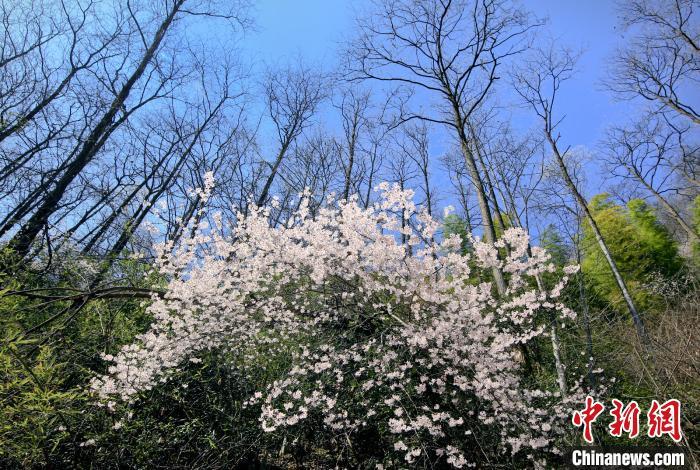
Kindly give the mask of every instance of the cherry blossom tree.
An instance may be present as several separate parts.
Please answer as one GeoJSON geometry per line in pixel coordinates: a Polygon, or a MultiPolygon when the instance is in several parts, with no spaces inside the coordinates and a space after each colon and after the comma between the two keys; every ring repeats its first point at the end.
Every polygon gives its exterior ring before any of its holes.
{"type": "MultiPolygon", "coordinates": [[[[312,216],[308,206],[309,193],[301,193],[299,208],[286,225],[273,227],[269,219],[273,207],[253,208],[247,216],[241,213],[234,227],[226,227],[215,214],[211,226],[201,223],[193,237],[162,246],[157,268],[169,281],[165,295],[154,297],[150,308],[154,321],[149,330],[114,356],[103,357],[110,364],[106,374],[94,378],[91,389],[112,407],[119,401],[134,403],[149,389],[166,385],[172,373],[210,351],[223,351],[242,370],[258,368],[271,354],[290,358],[286,377],[250,394],[244,405],[259,408],[261,428],[267,433],[286,432],[305,425],[344,435],[349,449],[354,438],[367,429],[381,429],[387,445],[377,461],[410,464],[443,461],[457,468],[495,457],[520,453],[557,452],[555,441],[564,431],[570,405],[580,401],[576,387],[566,396],[525,385],[516,348],[546,333],[550,314],[565,322],[576,315],[557,300],[569,276],[577,267],[567,267],[564,278],[550,289],[539,289],[532,281],[541,273],[555,271],[546,251],[529,245],[529,236],[521,229],[511,228],[493,245],[472,238],[473,253],[463,254],[458,236],[437,237],[440,222],[412,202],[413,192],[382,182],[378,202],[365,210],[355,199],[335,201],[331,198],[312,216]],[[501,268],[508,280],[506,296],[496,299],[489,284],[476,281],[474,271],[501,268]],[[411,255],[401,241],[401,233],[413,245],[411,255]],[[499,261],[498,248],[507,249],[508,257],[499,261]],[[401,225],[402,215],[414,223],[401,225]]],[[[207,188],[214,186],[209,175],[207,188]]]]}

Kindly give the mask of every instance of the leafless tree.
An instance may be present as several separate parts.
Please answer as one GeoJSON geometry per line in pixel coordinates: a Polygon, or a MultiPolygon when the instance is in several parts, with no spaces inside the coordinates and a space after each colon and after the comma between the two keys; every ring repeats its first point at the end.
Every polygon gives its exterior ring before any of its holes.
{"type": "MultiPolygon", "coordinates": [[[[505,1],[495,0],[478,1],[456,0],[384,0],[376,2],[376,12],[371,18],[359,20],[360,35],[350,48],[352,77],[356,79],[374,80],[408,87],[417,94],[430,96],[436,99],[436,109],[407,112],[400,117],[401,122],[417,119],[443,125],[452,130],[459,144],[476,191],[486,240],[494,241],[496,236],[486,187],[476,159],[470,146],[468,124],[474,112],[483,104],[498,78],[497,69],[510,57],[524,50],[528,32],[537,25],[525,11],[505,1]]],[[[494,269],[494,277],[499,293],[506,292],[502,274],[498,269],[494,269]]]]}
{"type": "MultiPolygon", "coordinates": [[[[685,169],[689,158],[687,145],[684,140],[684,136],[689,130],[687,126],[679,127],[667,126],[662,116],[652,114],[643,116],[640,120],[627,127],[615,127],[609,130],[605,143],[606,155],[608,166],[615,176],[631,180],[643,188],[647,194],[653,196],[663,210],[682,228],[689,240],[696,242],[700,241],[698,233],[688,222],[673,202],[674,196],[689,203],[698,192],[698,188],[693,182],[694,178],[689,180],[683,177],[683,171],[679,175],[678,169],[685,169]]],[[[689,151],[697,155],[697,149],[689,151]]]]}
{"type": "MultiPolygon", "coordinates": [[[[187,103],[182,116],[174,116],[170,133],[170,141],[176,145],[167,145],[164,153],[157,156],[158,162],[150,167],[151,174],[142,181],[135,204],[120,206],[120,212],[112,212],[125,218],[116,237],[109,242],[102,268],[95,282],[100,282],[101,275],[109,268],[116,257],[121,254],[148,216],[152,214],[154,207],[165,199],[183,202],[181,211],[172,210],[169,217],[161,219],[166,228],[165,237],[171,241],[181,237],[185,229],[193,220],[195,227],[203,215],[201,190],[204,186],[203,178],[206,172],[231,171],[224,166],[236,165],[235,156],[221,152],[228,149],[227,141],[237,137],[236,128],[241,123],[236,119],[240,112],[236,102],[241,96],[232,84],[240,77],[227,66],[221,67],[222,73],[216,78],[219,83],[206,80],[210,69],[202,63],[199,67],[202,87],[208,89],[199,97],[200,101],[187,103]],[[235,120],[225,118],[232,115],[235,120]],[[234,157],[233,163],[229,157],[234,157]]],[[[103,239],[103,233],[95,235],[83,249],[84,254],[98,241],[103,239]]],[[[103,222],[101,232],[110,226],[103,222]]]]}
{"type": "Polygon", "coordinates": [[[358,167],[359,154],[362,146],[361,140],[370,123],[369,110],[371,105],[370,92],[353,87],[348,87],[340,90],[338,101],[335,105],[340,114],[343,133],[342,160],[344,179],[342,193],[342,198],[347,200],[350,195],[352,189],[358,190],[355,174],[358,167]]]}
{"type": "Polygon", "coordinates": [[[488,147],[492,136],[496,134],[489,124],[489,117],[482,113],[475,113],[475,119],[470,120],[467,125],[469,131],[471,152],[479,166],[483,179],[484,188],[486,188],[489,205],[494,215],[495,221],[498,229],[502,232],[508,227],[503,217],[502,207],[496,195],[495,185],[492,177],[493,171],[487,164],[488,155],[489,151],[488,147]]]}
{"type": "MultiPolygon", "coordinates": [[[[112,46],[118,41],[126,25],[125,19],[115,14],[113,23],[105,22],[101,25],[96,25],[97,5],[93,2],[69,4],[64,2],[48,3],[47,2],[17,2],[13,7],[4,2],[0,6],[0,14],[4,28],[4,37],[0,62],[0,76],[2,84],[0,94],[0,115],[2,119],[0,129],[0,143],[29,125],[43,112],[65,94],[78,75],[107,60],[115,54],[112,46]],[[67,50],[66,57],[56,59],[52,51],[55,47],[67,50]]],[[[14,167],[27,161],[12,161],[14,167]]]]}
{"type": "Polygon", "coordinates": [[[364,195],[360,194],[360,200],[365,208],[369,207],[372,197],[371,197],[385,164],[384,157],[388,154],[391,143],[391,135],[395,130],[392,123],[386,119],[394,101],[395,95],[390,93],[382,99],[377,101],[382,105],[377,105],[373,114],[367,121],[366,138],[361,141],[362,158],[359,162],[360,167],[357,172],[362,178],[358,185],[358,192],[362,193],[362,187],[364,184],[364,195]]]}
{"type": "Polygon", "coordinates": [[[317,210],[331,193],[338,195],[338,190],[344,186],[344,171],[342,163],[342,148],[333,136],[319,129],[294,147],[281,167],[279,175],[281,181],[280,202],[274,222],[278,223],[286,220],[298,209],[300,201],[299,194],[307,191],[309,200],[309,209],[312,215],[316,214],[317,210]]]}
{"type": "Polygon", "coordinates": [[[545,172],[541,149],[541,139],[530,133],[519,137],[507,124],[501,124],[495,133],[496,137],[485,143],[487,164],[495,176],[495,189],[503,203],[504,210],[511,222],[531,231],[530,220],[530,215],[533,210],[534,202],[545,172]]]}
{"type": "Polygon", "coordinates": [[[433,216],[436,203],[436,196],[434,187],[432,183],[433,171],[431,167],[431,159],[429,135],[429,127],[423,122],[416,124],[408,124],[404,126],[401,133],[396,136],[397,146],[400,152],[413,162],[413,166],[419,180],[418,187],[422,195],[423,199],[419,201],[422,207],[425,207],[429,215],[433,216]]]}
{"type": "Polygon", "coordinates": [[[323,75],[302,64],[288,66],[280,70],[269,70],[265,79],[264,88],[267,111],[275,129],[277,140],[276,156],[272,162],[268,162],[269,171],[257,200],[257,205],[262,206],[267,202],[269,194],[280,167],[291,146],[301,134],[309,125],[320,103],[327,95],[323,75]]]}
{"type": "Polygon", "coordinates": [[[656,104],[663,110],[671,110],[688,119],[696,125],[700,124],[700,112],[692,100],[692,92],[700,81],[700,19],[697,0],[625,0],[620,3],[619,7],[624,27],[635,36],[626,42],[627,46],[619,52],[614,64],[612,76],[608,83],[610,88],[623,97],[629,98],[639,96],[656,104]]]}
{"type": "MultiPolygon", "coordinates": [[[[149,6],[130,1],[125,4],[113,5],[112,17],[105,15],[109,10],[82,10],[76,21],[67,19],[68,37],[76,47],[69,48],[67,61],[70,65],[67,77],[74,81],[84,68],[84,77],[77,82],[81,86],[71,91],[78,113],[72,119],[72,133],[57,141],[73,147],[67,153],[59,152],[63,145],[55,147],[58,164],[51,169],[41,168],[42,162],[36,163],[37,181],[5,218],[1,231],[6,233],[17,228],[9,243],[20,258],[27,256],[33,243],[41,232],[52,225],[51,219],[62,210],[71,208],[74,204],[70,198],[83,191],[77,185],[86,171],[106,153],[114,151],[113,140],[124,133],[128,123],[142,110],[172,95],[179,85],[188,78],[189,70],[181,60],[182,55],[165,41],[172,29],[177,27],[187,17],[214,17],[237,21],[239,2],[221,7],[208,0],[166,0],[162,4],[149,6]],[[103,40],[104,28],[112,23],[117,25],[107,29],[110,34],[103,40]],[[95,55],[92,51],[104,51],[106,53],[95,55]]],[[[73,109],[69,103],[62,106],[61,112],[70,116],[73,109]]],[[[39,93],[39,107],[43,106],[41,96],[55,100],[51,93],[39,93]]],[[[24,121],[30,118],[31,110],[24,114],[24,121]]],[[[42,113],[36,112],[33,116],[40,117],[42,113]]],[[[62,80],[55,89],[61,88],[62,80]]],[[[15,134],[23,129],[17,128],[15,134]]]]}
{"type": "Polygon", "coordinates": [[[566,162],[570,148],[561,150],[561,137],[557,130],[562,118],[557,120],[555,106],[557,95],[563,82],[570,78],[574,72],[576,58],[569,50],[557,50],[553,47],[537,50],[532,58],[521,66],[513,75],[515,90],[532,109],[541,121],[543,132],[564,183],[584,215],[611,270],[625,301],[642,344],[648,346],[649,342],[642,317],[640,315],[624,280],[581,191],[572,178],[566,162]]]}

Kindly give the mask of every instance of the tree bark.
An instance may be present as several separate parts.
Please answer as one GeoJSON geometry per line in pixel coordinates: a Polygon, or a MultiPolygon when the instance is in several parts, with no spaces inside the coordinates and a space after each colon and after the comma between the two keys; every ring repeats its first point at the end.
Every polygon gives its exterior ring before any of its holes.
{"type": "MultiPolygon", "coordinates": [[[[590,315],[586,296],[583,276],[580,271],[577,276],[578,291],[582,309],[585,333],[586,337],[586,350],[587,356],[586,360],[587,368],[587,376],[590,390],[594,388],[596,384],[595,377],[593,373],[594,362],[593,349],[592,333],[590,321],[590,315]]],[[[581,265],[581,251],[577,242],[576,247],[576,253],[577,263],[581,265]]]]}
{"type": "Polygon", "coordinates": [[[287,140],[282,146],[278,154],[274,163],[271,168],[271,172],[266,181],[260,196],[255,204],[259,207],[262,207],[267,201],[268,195],[277,173],[279,167],[284,157],[291,142],[287,140]]]}
{"type": "Polygon", "coordinates": [[[345,169],[345,178],[343,194],[343,199],[346,200],[349,198],[352,174],[352,170],[354,165],[356,138],[354,133],[348,147],[348,161],[347,165],[345,169]]]}
{"type": "MultiPolygon", "coordinates": [[[[462,153],[476,191],[477,199],[482,218],[482,222],[484,229],[484,237],[488,243],[494,243],[496,240],[496,235],[484,185],[474,158],[474,156],[469,147],[469,140],[465,133],[464,128],[465,124],[455,104],[455,123],[458,131],[462,153]]],[[[506,289],[505,281],[501,271],[498,267],[494,267],[492,270],[497,290],[499,295],[504,296],[506,289]]]]}

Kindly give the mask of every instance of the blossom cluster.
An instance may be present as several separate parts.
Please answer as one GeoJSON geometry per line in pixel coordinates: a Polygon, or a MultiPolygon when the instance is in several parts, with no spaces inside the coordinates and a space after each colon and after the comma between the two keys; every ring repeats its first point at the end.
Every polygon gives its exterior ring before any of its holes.
{"type": "Polygon", "coordinates": [[[165,296],[153,298],[149,308],[154,320],[149,330],[107,360],[110,364],[107,373],[92,380],[92,389],[105,400],[136,401],[142,392],[167,381],[172,374],[205,351],[224,350],[245,358],[246,367],[255,367],[259,351],[285,353],[291,358],[288,373],[245,399],[245,406],[259,408],[261,429],[271,433],[304,425],[322,427],[350,439],[367,428],[380,429],[390,454],[401,465],[440,460],[458,468],[476,464],[485,440],[496,438],[499,448],[512,454],[551,451],[566,423],[558,417],[566,416],[580,397],[530,389],[523,382],[519,351],[547,330],[547,321],[554,315],[562,322],[575,316],[557,300],[572,268],[567,268],[564,278],[550,289],[534,284],[535,277],[555,270],[546,251],[532,246],[525,231],[511,227],[493,246],[473,237],[471,253],[463,253],[458,236],[439,237],[440,222],[412,202],[412,192],[382,183],[377,203],[364,209],[355,201],[330,201],[312,212],[303,193],[297,210],[283,226],[271,223],[270,208],[255,208],[248,215],[240,214],[234,226],[225,226],[215,214],[211,226],[202,223],[193,235],[175,246],[164,244],[157,268],[169,280],[165,296]],[[488,274],[494,266],[503,272],[508,283],[506,294],[497,296],[488,274]]]}

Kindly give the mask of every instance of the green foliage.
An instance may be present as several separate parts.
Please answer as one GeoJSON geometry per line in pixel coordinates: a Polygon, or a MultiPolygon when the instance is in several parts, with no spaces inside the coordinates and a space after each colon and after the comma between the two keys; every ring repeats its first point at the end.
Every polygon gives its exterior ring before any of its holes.
{"type": "MultiPolygon", "coordinates": [[[[638,199],[631,200],[625,207],[612,202],[608,194],[601,194],[594,197],[590,203],[591,211],[611,253],[635,300],[645,310],[653,307],[659,299],[648,289],[647,284],[653,281],[656,275],[668,278],[678,275],[684,264],[678,254],[678,246],[666,228],[660,224],[652,208],[643,201],[638,199]]],[[[590,227],[585,223],[583,243],[584,257],[581,266],[591,287],[597,296],[622,310],[623,300],[610,269],[590,227]]]]}
{"type": "Polygon", "coordinates": [[[443,236],[446,237],[455,235],[461,239],[461,247],[462,253],[466,253],[469,249],[469,245],[468,234],[465,221],[462,218],[455,214],[449,214],[444,218],[443,225],[443,236]]]}
{"type": "MultiPolygon", "coordinates": [[[[102,409],[94,407],[87,392],[87,384],[94,371],[103,367],[101,353],[115,353],[120,346],[145,330],[150,321],[141,302],[129,299],[92,301],[79,308],[70,300],[53,301],[46,297],[36,299],[12,293],[18,290],[44,289],[36,292],[50,297],[64,295],[67,287],[86,286],[86,280],[99,268],[94,263],[77,257],[65,256],[51,264],[47,272],[36,272],[21,266],[6,249],[0,260],[6,269],[2,271],[3,288],[0,294],[0,467],[6,468],[47,466],[60,467],[72,466],[85,459],[90,460],[90,437],[110,423],[102,409]]],[[[160,280],[146,275],[145,265],[131,261],[122,261],[104,281],[109,282],[115,278],[139,287],[145,287],[160,280]]]]}
{"type": "Polygon", "coordinates": [[[53,350],[47,347],[41,347],[31,365],[22,357],[15,342],[0,349],[0,396],[3,400],[0,409],[0,462],[14,462],[26,466],[49,463],[47,457],[64,440],[69,437],[70,414],[78,413],[81,408],[85,406],[84,397],[79,391],[63,389],[66,364],[58,362],[53,350]]]}
{"type": "MultiPolygon", "coordinates": [[[[692,212],[692,221],[693,227],[697,233],[700,233],[700,194],[694,200],[691,208],[692,212]]],[[[692,251],[693,261],[696,267],[700,267],[700,242],[695,242],[692,247],[692,251]]]]}
{"type": "Polygon", "coordinates": [[[570,250],[553,224],[548,224],[542,231],[539,237],[539,246],[547,250],[551,257],[551,261],[558,266],[563,266],[570,260],[570,250]]]}

